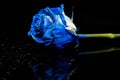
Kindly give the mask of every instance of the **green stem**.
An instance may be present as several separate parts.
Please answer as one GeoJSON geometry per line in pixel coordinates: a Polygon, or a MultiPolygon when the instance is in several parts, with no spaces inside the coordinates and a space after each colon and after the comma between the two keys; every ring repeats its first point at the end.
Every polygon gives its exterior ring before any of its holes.
{"type": "Polygon", "coordinates": [[[111,38],[111,39],[120,37],[120,34],[108,33],[102,33],[98,34],[78,34],[78,37],[81,38],[97,38],[95,37],[102,38],[111,38]]]}

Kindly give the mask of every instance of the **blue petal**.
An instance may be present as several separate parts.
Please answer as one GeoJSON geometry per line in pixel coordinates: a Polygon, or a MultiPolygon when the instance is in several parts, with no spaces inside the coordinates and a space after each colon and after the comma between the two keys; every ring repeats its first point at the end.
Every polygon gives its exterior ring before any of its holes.
{"type": "Polygon", "coordinates": [[[64,48],[69,45],[69,44],[73,42],[74,43],[75,43],[74,45],[78,44],[77,36],[71,31],[64,28],[68,27],[66,26],[66,22],[65,17],[63,13],[64,13],[64,7],[63,3],[60,7],[52,8],[46,7],[45,9],[41,9],[38,13],[39,14],[35,14],[33,17],[33,19],[31,25],[30,31],[28,33],[29,37],[31,35],[34,40],[39,43],[44,45],[45,46],[54,46],[56,48],[60,48],[58,49],[64,48]],[[57,19],[60,18],[62,22],[61,22],[57,19]]]}

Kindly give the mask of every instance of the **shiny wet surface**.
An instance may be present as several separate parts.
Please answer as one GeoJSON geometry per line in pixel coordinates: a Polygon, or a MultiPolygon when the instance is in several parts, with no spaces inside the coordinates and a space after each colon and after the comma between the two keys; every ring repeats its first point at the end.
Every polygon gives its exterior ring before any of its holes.
{"type": "MultiPolygon", "coordinates": [[[[35,77],[32,71],[29,67],[28,65],[31,64],[35,65],[36,64],[43,61],[44,62],[48,62],[45,60],[51,60],[51,59],[53,55],[49,54],[50,52],[44,54],[46,50],[44,48],[40,49],[39,44],[37,44],[30,38],[28,38],[27,33],[28,29],[29,29],[32,17],[36,12],[42,8],[46,7],[48,4],[44,4],[46,3],[44,1],[40,6],[39,2],[41,1],[32,1],[25,3],[22,1],[16,1],[15,5],[13,2],[14,7],[10,6],[9,7],[11,10],[8,16],[8,6],[5,12],[5,17],[3,17],[4,24],[5,26],[4,27],[0,29],[0,80],[35,80],[35,77]],[[22,3],[23,7],[20,7],[22,3]],[[41,56],[40,53],[44,53],[41,56]],[[49,56],[44,56],[47,54],[49,56]]],[[[84,4],[78,5],[80,4],[76,2],[70,3],[71,4],[77,4],[75,11],[74,21],[76,25],[76,26],[80,27],[80,29],[78,33],[100,33],[104,32],[109,33],[119,33],[119,29],[120,23],[119,24],[120,18],[119,13],[117,7],[117,6],[113,8],[108,5],[110,7],[104,7],[107,5],[103,3],[101,3],[103,7],[100,7],[100,5],[94,4],[91,2],[87,5],[85,1],[80,2],[84,4]]],[[[119,78],[120,66],[120,61],[119,63],[120,57],[120,51],[114,51],[110,52],[107,52],[96,54],[79,55],[74,57],[75,61],[73,63],[74,66],[78,66],[74,74],[73,73],[70,79],[73,80],[77,79],[78,80],[83,79],[81,78],[88,79],[86,78],[93,79],[100,79],[98,78],[104,79],[119,78]]],[[[80,51],[91,51],[105,49],[113,47],[120,47],[120,40],[119,38],[117,39],[87,39],[89,40],[84,39],[80,40],[80,51]]],[[[58,6],[61,2],[54,2],[58,4],[54,4],[48,1],[47,3],[51,3],[48,5],[53,6],[51,5],[58,6]]],[[[65,3],[67,9],[66,10],[67,12],[71,11],[70,5],[66,5],[69,3],[65,3]]],[[[70,53],[66,53],[67,56],[70,56],[70,53]]],[[[71,12],[66,14],[71,15],[71,12]]]]}

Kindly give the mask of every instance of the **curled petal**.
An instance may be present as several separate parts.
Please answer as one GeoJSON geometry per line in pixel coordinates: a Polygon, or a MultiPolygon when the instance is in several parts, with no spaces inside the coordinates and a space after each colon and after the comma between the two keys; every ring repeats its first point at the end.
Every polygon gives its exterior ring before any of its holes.
{"type": "Polygon", "coordinates": [[[75,43],[71,45],[75,46],[80,43],[78,42],[77,37],[75,32],[76,28],[75,26],[68,16],[65,15],[64,10],[64,6],[63,4],[59,7],[51,8],[47,7],[43,9],[42,9],[37,13],[39,14],[35,14],[33,17],[33,18],[30,30],[28,33],[29,37],[31,35],[34,40],[39,43],[44,45],[45,46],[50,46],[60,49],[62,49],[70,45],[72,44],[70,43],[75,43]]]}

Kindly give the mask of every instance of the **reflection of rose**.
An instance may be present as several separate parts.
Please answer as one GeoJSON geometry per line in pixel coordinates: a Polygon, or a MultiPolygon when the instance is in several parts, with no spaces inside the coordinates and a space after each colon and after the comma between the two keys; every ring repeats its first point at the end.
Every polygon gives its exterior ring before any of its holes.
{"type": "Polygon", "coordinates": [[[76,30],[76,28],[72,21],[71,21],[69,17],[67,17],[64,13],[64,9],[63,11],[64,6],[62,4],[60,7],[54,8],[48,8],[48,7],[39,11],[39,13],[33,16],[33,19],[30,30],[28,33],[28,35],[31,35],[34,40],[39,43],[44,45],[45,46],[55,46],[53,47],[61,49],[71,45],[74,46],[76,46],[78,43],[77,37],[75,32],[76,30]]]}

